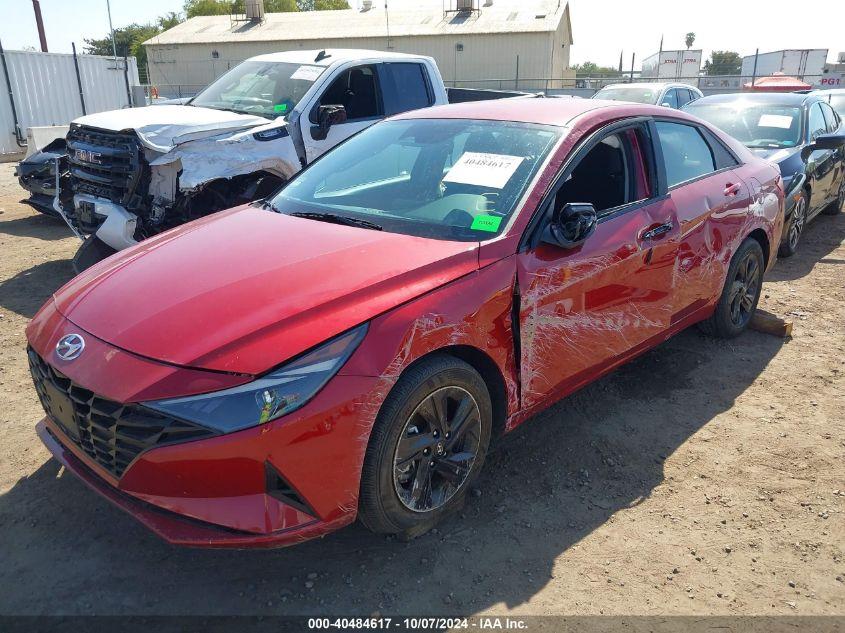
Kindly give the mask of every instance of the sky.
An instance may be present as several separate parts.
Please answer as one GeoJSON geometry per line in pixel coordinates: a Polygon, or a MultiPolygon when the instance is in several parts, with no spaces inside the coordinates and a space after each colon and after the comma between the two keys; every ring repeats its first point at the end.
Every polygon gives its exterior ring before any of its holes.
{"type": "MultiPolygon", "coordinates": [[[[816,0],[812,13],[808,2],[806,14],[802,15],[801,4],[790,0],[698,0],[688,3],[660,0],[570,0],[574,42],[570,60],[572,64],[588,61],[616,67],[622,51],[625,68],[630,68],[631,54],[636,53],[636,69],[643,58],[658,51],[661,35],[664,39],[664,49],[684,48],[684,35],[691,30],[697,34],[694,48],[703,48],[705,59],[712,50],[734,50],[743,55],[753,54],[757,47],[762,52],[791,48],[829,48],[829,61],[835,61],[838,51],[845,51],[845,0],[816,0]]],[[[50,51],[70,53],[72,41],[81,49],[84,38],[102,37],[109,32],[106,0],[40,0],[50,51]]],[[[0,0],[0,39],[7,50],[39,46],[31,0],[0,0]]],[[[146,23],[165,13],[182,9],[183,0],[111,0],[112,18],[116,28],[133,22],[146,23]]],[[[390,0],[391,11],[416,0],[390,0]]]]}

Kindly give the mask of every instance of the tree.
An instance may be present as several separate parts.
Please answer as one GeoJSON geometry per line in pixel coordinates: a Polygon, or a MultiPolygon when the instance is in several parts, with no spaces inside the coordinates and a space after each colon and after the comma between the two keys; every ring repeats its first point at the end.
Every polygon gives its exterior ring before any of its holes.
{"type": "Polygon", "coordinates": [[[576,75],[587,77],[608,76],[620,76],[621,74],[617,69],[610,67],[600,66],[590,61],[587,61],[581,64],[576,64],[570,67],[576,71],[576,75]]]}
{"type": "Polygon", "coordinates": [[[687,49],[690,49],[691,47],[694,43],[696,36],[697,35],[693,32],[688,32],[685,37],[685,42],[687,49]]]}
{"type": "Polygon", "coordinates": [[[741,74],[742,60],[739,54],[733,51],[713,51],[710,58],[704,63],[704,70],[706,75],[737,75],[741,74]]]}
{"type": "Polygon", "coordinates": [[[315,10],[319,11],[328,10],[340,10],[351,9],[347,1],[348,0],[315,0],[315,10]]]}
{"type": "MultiPolygon", "coordinates": [[[[234,2],[229,0],[185,0],[184,7],[185,14],[189,18],[200,16],[218,15],[241,14],[245,13],[245,7],[244,0],[235,0],[234,2]]],[[[264,4],[266,13],[274,13],[298,11],[299,7],[296,0],[265,0],[264,4]]]]}

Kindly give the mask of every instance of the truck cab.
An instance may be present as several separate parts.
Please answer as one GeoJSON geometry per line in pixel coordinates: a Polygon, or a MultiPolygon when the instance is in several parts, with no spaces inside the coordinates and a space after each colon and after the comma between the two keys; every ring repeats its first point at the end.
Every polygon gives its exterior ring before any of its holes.
{"type": "Polygon", "coordinates": [[[33,192],[33,182],[40,185],[36,208],[44,207],[44,180],[55,179],[53,198],[43,211],[60,215],[83,242],[73,264],[79,272],[108,255],[184,222],[269,195],[299,170],[345,139],[387,116],[410,110],[448,103],[449,98],[433,58],[407,54],[338,49],[317,51],[294,51],[256,56],[233,68],[187,102],[174,105],[161,105],[92,114],[73,121],[62,148],[52,143],[48,152],[32,156],[19,166],[23,186],[33,192]]]}

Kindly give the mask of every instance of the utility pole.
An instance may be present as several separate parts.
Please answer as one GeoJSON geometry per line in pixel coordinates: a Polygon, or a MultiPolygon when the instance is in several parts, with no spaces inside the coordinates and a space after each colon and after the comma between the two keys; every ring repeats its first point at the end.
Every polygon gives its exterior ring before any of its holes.
{"type": "Polygon", "coordinates": [[[33,8],[35,14],[35,18],[40,41],[41,51],[44,52],[48,52],[48,48],[40,6],[40,0],[32,0],[33,8]]]}
{"type": "Polygon", "coordinates": [[[112,23],[112,20],[110,8],[110,0],[106,0],[109,22],[111,36],[113,47],[113,55],[116,61],[117,58],[116,47],[115,35],[112,23]]]}

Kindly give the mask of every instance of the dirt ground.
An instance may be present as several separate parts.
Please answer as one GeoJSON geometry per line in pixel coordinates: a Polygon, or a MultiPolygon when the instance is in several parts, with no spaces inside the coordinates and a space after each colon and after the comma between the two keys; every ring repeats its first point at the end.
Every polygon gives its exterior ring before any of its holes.
{"type": "Polygon", "coordinates": [[[301,546],[271,551],[203,551],[171,547],[58,468],[34,434],[34,425],[42,414],[26,368],[24,327],[39,307],[71,274],[70,260],[77,243],[63,225],[18,203],[23,194],[12,177],[12,165],[0,165],[0,558],[0,613],[5,614],[404,614],[680,614],[845,615],[845,389],[845,214],[818,217],[809,227],[797,257],[779,263],[768,276],[763,306],[795,320],[793,339],[786,341],[752,331],[731,342],[709,340],[692,329],[538,416],[498,443],[466,511],[410,544],[374,536],[358,525],[301,546]]]}

